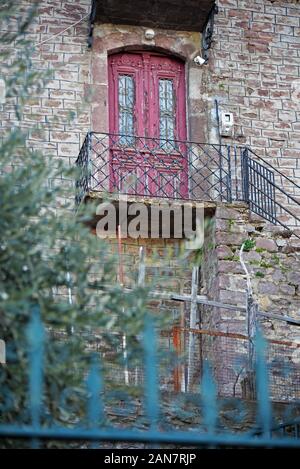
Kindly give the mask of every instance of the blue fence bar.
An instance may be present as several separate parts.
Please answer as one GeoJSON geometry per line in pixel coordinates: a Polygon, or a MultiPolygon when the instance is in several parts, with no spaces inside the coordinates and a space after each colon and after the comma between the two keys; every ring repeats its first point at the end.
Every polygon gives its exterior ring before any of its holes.
{"type": "MultiPolygon", "coordinates": [[[[43,397],[43,374],[44,342],[44,329],[40,317],[40,311],[38,307],[34,307],[32,310],[32,318],[27,329],[27,335],[29,346],[28,359],[29,357],[29,403],[32,425],[34,429],[40,429],[40,421],[43,397]]],[[[33,439],[32,444],[32,448],[38,448],[39,444],[37,439],[33,439]]]]}
{"type": "Polygon", "coordinates": [[[204,365],[201,394],[202,399],[203,417],[203,424],[209,434],[214,434],[216,430],[217,419],[218,413],[216,388],[210,368],[209,364],[206,362],[204,365]]]}

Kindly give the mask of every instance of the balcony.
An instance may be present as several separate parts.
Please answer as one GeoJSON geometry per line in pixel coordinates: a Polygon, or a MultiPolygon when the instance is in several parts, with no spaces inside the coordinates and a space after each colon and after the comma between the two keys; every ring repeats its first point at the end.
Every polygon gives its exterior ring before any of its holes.
{"type": "Polygon", "coordinates": [[[93,13],[94,21],[100,23],[105,23],[122,24],[143,26],[155,28],[202,32],[215,3],[215,0],[161,0],[157,1],[149,0],[129,0],[125,1],[113,0],[93,0],[93,13]]]}
{"type": "Polygon", "coordinates": [[[217,145],[164,139],[90,132],[86,137],[76,163],[79,168],[79,176],[76,184],[77,190],[77,203],[88,197],[101,197],[104,192],[117,195],[122,194],[152,199],[157,198],[196,201],[211,201],[232,202],[232,174],[230,152],[230,147],[217,145]]]}
{"type": "Polygon", "coordinates": [[[111,199],[119,200],[120,195],[126,195],[129,202],[138,199],[150,204],[157,200],[177,200],[181,204],[188,202],[205,202],[207,208],[213,207],[219,202],[241,201],[248,204],[250,210],[271,223],[291,231],[300,240],[300,185],[278,169],[280,163],[275,167],[248,148],[244,147],[142,137],[129,135],[89,132],[85,139],[76,162],[79,171],[76,183],[76,201],[77,205],[90,199],[102,199],[109,193],[111,199]]]}

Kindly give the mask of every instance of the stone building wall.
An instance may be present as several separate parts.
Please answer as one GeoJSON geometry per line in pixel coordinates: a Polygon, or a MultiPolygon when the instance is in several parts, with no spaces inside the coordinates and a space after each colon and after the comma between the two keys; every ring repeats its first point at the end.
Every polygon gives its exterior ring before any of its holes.
{"type": "MultiPolygon", "coordinates": [[[[290,232],[279,230],[276,226],[268,225],[258,217],[249,214],[248,208],[242,205],[230,206],[217,206],[214,222],[214,241],[206,249],[206,261],[202,283],[204,292],[211,298],[229,304],[244,307],[246,303],[247,287],[245,273],[240,262],[240,246],[248,240],[248,251],[244,252],[243,257],[250,274],[254,298],[262,312],[285,315],[299,320],[300,302],[300,252],[299,243],[292,237],[290,232]]],[[[213,308],[203,318],[204,323],[213,329],[244,334],[248,331],[244,312],[213,308]]],[[[273,339],[290,340],[300,342],[299,328],[282,321],[260,318],[259,323],[268,338],[273,339]]]]}
{"type": "MultiPolygon", "coordinates": [[[[43,133],[30,132],[28,144],[40,150],[54,162],[61,157],[72,166],[77,158],[83,139],[89,130],[107,130],[107,53],[117,49],[151,46],[176,54],[186,61],[188,81],[189,136],[196,140],[218,142],[215,103],[217,98],[221,109],[233,111],[235,119],[234,139],[223,139],[223,143],[246,143],[277,165],[289,176],[300,179],[300,125],[297,121],[300,111],[297,99],[297,87],[300,83],[300,6],[291,2],[272,2],[268,0],[219,0],[219,12],[215,18],[215,28],[209,63],[202,67],[196,67],[191,59],[201,46],[201,34],[157,30],[156,38],[150,43],[145,42],[143,27],[102,25],[95,26],[93,48],[88,50],[88,18],[72,27],[90,11],[90,0],[43,0],[40,6],[39,14],[31,27],[30,36],[37,45],[36,52],[32,58],[33,66],[39,69],[53,69],[53,78],[43,92],[31,100],[26,107],[22,126],[30,130],[38,124],[43,133]],[[72,122],[67,121],[70,113],[76,114],[72,122]]],[[[221,207],[216,210],[216,249],[208,248],[203,273],[203,290],[212,298],[236,304],[243,304],[245,300],[245,280],[236,254],[242,241],[252,236],[256,239],[256,247],[247,255],[254,273],[253,280],[261,308],[270,311],[296,315],[299,310],[299,273],[297,252],[288,252],[290,240],[265,230],[263,223],[257,221],[260,231],[255,229],[255,222],[249,221],[247,209],[241,207],[228,209],[221,207]]],[[[243,318],[225,311],[221,317],[214,313],[211,325],[222,330],[244,331],[243,318]]],[[[0,109],[1,133],[15,124],[13,102],[9,99],[0,109]]],[[[272,335],[284,333],[294,339],[295,330],[283,323],[264,322],[272,335]]],[[[124,245],[129,265],[136,265],[138,242],[128,240],[124,245]]],[[[171,285],[178,289],[191,281],[188,273],[185,281],[181,275],[172,275],[171,285]]],[[[49,182],[71,187],[70,181],[60,180],[49,182]]],[[[32,2],[20,0],[20,11],[32,2]]],[[[143,241],[147,248],[151,249],[152,241],[143,241]]]]}
{"type": "MultiPolygon", "coordinates": [[[[44,91],[32,98],[26,105],[21,125],[23,129],[28,129],[28,144],[35,149],[42,151],[46,158],[50,157],[54,165],[57,158],[63,158],[66,163],[73,166],[86,133],[90,128],[90,109],[85,100],[86,87],[90,84],[90,53],[87,46],[88,24],[88,19],[63,32],[58,34],[88,14],[90,10],[90,0],[82,0],[78,2],[71,0],[44,0],[40,3],[38,14],[31,25],[28,36],[36,46],[36,50],[32,57],[32,67],[38,70],[52,70],[52,76],[44,91]],[[44,44],[39,44],[47,40],[44,44]]],[[[14,102],[13,98],[8,98],[5,104],[0,107],[0,130],[1,134],[17,123],[14,111],[14,102]]],[[[31,0],[22,0],[17,2],[19,6],[16,16],[24,13],[32,4],[31,0]]],[[[51,184],[63,184],[70,190],[70,182],[66,181],[50,181],[51,184]]],[[[11,18],[10,23],[13,27],[18,18],[11,18]]]]}
{"type": "Polygon", "coordinates": [[[300,111],[300,7],[299,3],[288,1],[250,0],[218,0],[219,12],[215,17],[215,29],[207,73],[207,98],[210,102],[211,114],[211,138],[215,138],[215,121],[214,98],[219,101],[220,109],[233,112],[235,121],[234,139],[223,138],[223,143],[232,142],[250,145],[252,149],[282,169],[285,174],[300,180],[300,125],[299,121],[300,111]]]}
{"type": "MultiPolygon", "coordinates": [[[[107,96],[107,77],[106,62],[107,52],[126,46],[154,46],[183,57],[187,62],[189,77],[188,89],[190,138],[213,142],[218,141],[215,108],[215,99],[219,101],[220,109],[234,112],[235,126],[234,139],[223,138],[223,142],[246,143],[284,170],[286,174],[296,178],[300,177],[299,157],[300,153],[299,95],[300,81],[299,73],[300,57],[300,5],[294,2],[272,2],[268,0],[218,0],[219,12],[215,17],[214,35],[208,66],[196,67],[191,60],[200,47],[201,35],[197,33],[182,33],[158,30],[155,39],[147,42],[142,35],[145,28],[104,25],[96,25],[94,32],[94,44],[92,49],[87,48],[88,18],[52,39],[53,36],[82,18],[90,11],[90,0],[45,0],[41,3],[39,14],[31,28],[30,36],[36,44],[51,39],[38,47],[36,53],[32,58],[34,67],[54,70],[53,78],[43,93],[28,103],[22,125],[27,129],[37,123],[45,131],[40,137],[34,132],[29,140],[30,144],[55,158],[63,157],[73,165],[87,130],[107,130],[107,117],[102,113],[107,96]],[[69,125],[68,118],[70,111],[78,117],[69,125]],[[88,97],[93,101],[91,106],[88,102],[88,97]]],[[[1,109],[1,132],[14,122],[13,103],[9,100],[1,109]]],[[[19,0],[20,12],[32,2],[27,0],[19,0]]]]}

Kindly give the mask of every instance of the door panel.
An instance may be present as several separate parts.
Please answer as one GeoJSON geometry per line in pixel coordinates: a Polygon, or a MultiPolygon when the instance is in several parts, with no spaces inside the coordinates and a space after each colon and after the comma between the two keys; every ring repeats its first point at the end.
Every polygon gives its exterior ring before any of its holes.
{"type": "Polygon", "coordinates": [[[150,117],[149,121],[152,136],[159,137],[163,137],[160,133],[160,121],[162,116],[162,112],[166,111],[166,104],[170,112],[171,101],[173,105],[172,107],[174,126],[173,139],[186,140],[186,125],[185,94],[184,65],[182,62],[166,57],[153,56],[151,59],[151,71],[150,75],[151,91],[150,89],[151,96],[150,117]],[[170,90],[172,90],[172,94],[170,97],[170,90]]]}
{"type": "Polygon", "coordinates": [[[187,158],[185,144],[175,140],[186,140],[185,93],[184,66],[182,62],[172,58],[146,53],[123,53],[111,56],[109,62],[109,91],[110,133],[122,135],[118,137],[112,137],[110,147],[110,189],[135,194],[165,197],[178,197],[185,198],[187,194],[187,158]]]}

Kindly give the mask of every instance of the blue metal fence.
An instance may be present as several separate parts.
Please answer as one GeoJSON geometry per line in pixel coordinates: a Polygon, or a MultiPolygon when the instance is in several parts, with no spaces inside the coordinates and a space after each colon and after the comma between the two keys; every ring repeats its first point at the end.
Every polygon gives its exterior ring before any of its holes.
{"type": "MultiPolygon", "coordinates": [[[[0,439],[23,439],[28,440],[32,448],[38,448],[45,440],[84,441],[95,447],[104,442],[133,442],[162,445],[166,444],[190,446],[239,447],[300,447],[299,430],[291,434],[286,431],[277,433],[278,425],[286,429],[287,425],[299,429],[300,417],[291,419],[287,424],[283,422],[275,424],[273,411],[268,389],[268,373],[265,358],[265,341],[259,333],[255,340],[256,359],[254,372],[256,383],[257,399],[255,403],[256,413],[252,429],[236,433],[226,430],[218,423],[220,406],[215,385],[209,363],[205,364],[199,393],[196,397],[202,414],[202,420],[197,428],[182,430],[171,428],[164,428],[160,421],[161,407],[162,402],[158,382],[158,367],[156,349],[156,336],[153,319],[149,316],[146,318],[143,338],[145,371],[144,400],[145,418],[147,423],[145,429],[136,428],[133,423],[121,428],[105,424],[104,378],[102,374],[99,354],[92,352],[90,356],[90,368],[86,376],[86,417],[83,421],[74,423],[73,426],[60,424],[47,424],[43,419],[43,401],[45,381],[44,371],[45,351],[45,330],[40,318],[39,309],[35,308],[32,313],[32,318],[27,328],[29,368],[28,393],[28,402],[30,423],[0,423],[0,439]]],[[[5,418],[4,412],[1,419],[5,418]]]]}

